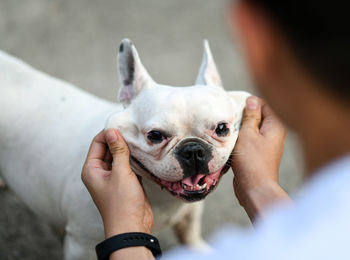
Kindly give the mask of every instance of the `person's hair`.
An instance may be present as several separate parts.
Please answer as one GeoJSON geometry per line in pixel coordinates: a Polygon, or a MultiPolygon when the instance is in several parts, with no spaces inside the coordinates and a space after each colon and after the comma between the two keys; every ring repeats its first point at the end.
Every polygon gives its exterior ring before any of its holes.
{"type": "Polygon", "coordinates": [[[347,100],[350,98],[350,89],[349,85],[350,81],[350,39],[349,16],[348,2],[341,0],[330,1],[320,0],[243,0],[261,8],[267,13],[275,24],[284,34],[288,42],[299,61],[317,78],[324,83],[325,88],[330,91],[347,100]]]}

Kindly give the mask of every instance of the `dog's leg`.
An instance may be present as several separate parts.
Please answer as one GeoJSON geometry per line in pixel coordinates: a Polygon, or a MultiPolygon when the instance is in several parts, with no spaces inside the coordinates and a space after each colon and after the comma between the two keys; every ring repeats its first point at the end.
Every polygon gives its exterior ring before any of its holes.
{"type": "Polygon", "coordinates": [[[203,239],[201,235],[201,221],[204,204],[205,202],[201,201],[195,203],[189,204],[184,213],[175,223],[174,228],[176,235],[180,243],[185,244],[197,250],[208,251],[211,249],[203,239]]]}
{"type": "Polygon", "coordinates": [[[72,234],[66,233],[65,237],[64,238],[64,255],[63,259],[66,260],[89,260],[96,259],[96,255],[94,250],[95,244],[91,243],[91,241],[90,241],[73,236],[72,234]]]}

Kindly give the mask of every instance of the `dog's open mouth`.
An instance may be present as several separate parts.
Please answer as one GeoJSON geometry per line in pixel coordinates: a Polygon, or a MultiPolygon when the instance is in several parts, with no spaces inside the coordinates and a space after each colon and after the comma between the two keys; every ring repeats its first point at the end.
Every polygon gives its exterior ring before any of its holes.
{"type": "Polygon", "coordinates": [[[153,180],[160,184],[162,188],[166,188],[171,194],[184,200],[189,202],[198,201],[203,199],[216,187],[219,182],[222,175],[227,172],[230,167],[230,158],[226,163],[226,164],[217,171],[209,174],[203,174],[199,173],[194,176],[186,178],[176,182],[171,182],[163,180],[159,178],[152,173],[140,162],[136,158],[132,157],[131,158],[134,162],[151,176],[153,180]]]}

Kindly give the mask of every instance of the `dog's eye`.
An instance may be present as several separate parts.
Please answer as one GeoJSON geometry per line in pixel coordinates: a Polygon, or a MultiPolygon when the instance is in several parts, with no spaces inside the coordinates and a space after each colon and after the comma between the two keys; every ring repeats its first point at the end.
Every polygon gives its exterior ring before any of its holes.
{"type": "Polygon", "coordinates": [[[157,144],[162,142],[165,137],[164,136],[160,131],[153,130],[148,133],[147,137],[152,143],[157,144]]]}
{"type": "Polygon", "coordinates": [[[226,136],[229,132],[229,128],[227,127],[227,123],[220,123],[215,130],[215,132],[218,136],[222,137],[226,136]]]}

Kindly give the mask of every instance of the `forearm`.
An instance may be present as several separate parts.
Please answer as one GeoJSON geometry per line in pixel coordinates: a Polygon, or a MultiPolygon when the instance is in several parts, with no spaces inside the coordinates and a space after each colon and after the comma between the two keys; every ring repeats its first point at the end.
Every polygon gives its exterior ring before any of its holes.
{"type": "Polygon", "coordinates": [[[278,183],[274,182],[267,182],[265,183],[251,188],[241,189],[237,188],[236,193],[240,203],[247,213],[253,224],[256,219],[263,217],[267,209],[273,204],[280,202],[292,203],[292,201],[286,192],[282,188],[278,183]]]}

